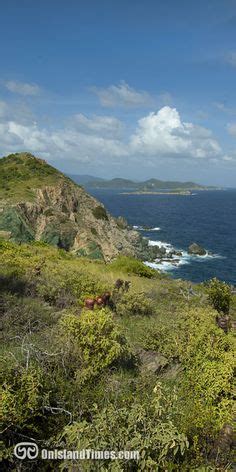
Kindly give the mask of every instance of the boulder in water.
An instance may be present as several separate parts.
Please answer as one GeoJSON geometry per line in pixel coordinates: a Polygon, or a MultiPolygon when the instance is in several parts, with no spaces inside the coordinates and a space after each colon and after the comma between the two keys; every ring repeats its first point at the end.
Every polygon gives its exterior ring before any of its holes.
{"type": "Polygon", "coordinates": [[[196,255],[203,256],[207,254],[205,253],[207,253],[205,249],[196,243],[192,243],[189,247],[188,249],[188,253],[192,255],[196,255]]]}

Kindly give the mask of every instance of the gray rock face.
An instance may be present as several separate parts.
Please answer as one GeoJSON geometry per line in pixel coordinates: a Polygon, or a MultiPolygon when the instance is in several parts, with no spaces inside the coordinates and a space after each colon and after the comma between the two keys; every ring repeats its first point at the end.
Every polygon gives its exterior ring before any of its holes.
{"type": "Polygon", "coordinates": [[[199,255],[201,256],[206,255],[206,250],[202,247],[196,243],[192,243],[189,247],[188,249],[188,253],[194,255],[199,255]]]}

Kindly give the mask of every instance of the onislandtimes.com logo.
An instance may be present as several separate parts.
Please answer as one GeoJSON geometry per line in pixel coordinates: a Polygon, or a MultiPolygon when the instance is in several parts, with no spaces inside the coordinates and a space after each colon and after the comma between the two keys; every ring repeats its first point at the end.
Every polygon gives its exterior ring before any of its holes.
{"type": "Polygon", "coordinates": [[[32,442],[23,442],[16,444],[16,446],[14,448],[14,455],[19,459],[26,459],[26,458],[30,459],[34,459],[38,457],[39,451],[37,444],[32,442]]]}
{"type": "Polygon", "coordinates": [[[44,449],[39,450],[39,448],[37,444],[33,442],[22,442],[15,445],[14,450],[14,454],[17,458],[22,460],[26,459],[31,460],[38,458],[46,460],[113,460],[121,459],[130,460],[139,460],[139,451],[135,450],[122,450],[118,451],[110,450],[100,450],[88,449],[76,450],[56,449],[52,450],[44,449]]]}

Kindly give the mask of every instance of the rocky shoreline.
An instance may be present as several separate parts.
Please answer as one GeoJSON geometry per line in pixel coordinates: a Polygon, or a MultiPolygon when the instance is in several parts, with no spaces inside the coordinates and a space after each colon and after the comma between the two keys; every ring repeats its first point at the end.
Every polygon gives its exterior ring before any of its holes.
{"type": "Polygon", "coordinates": [[[187,250],[178,249],[174,248],[171,244],[160,241],[156,241],[148,240],[149,247],[153,248],[153,253],[154,259],[150,261],[146,259],[145,264],[158,270],[165,271],[169,271],[175,269],[184,264],[188,264],[190,260],[197,259],[200,261],[202,259],[212,257],[218,257],[212,253],[196,243],[192,243],[187,250]]]}

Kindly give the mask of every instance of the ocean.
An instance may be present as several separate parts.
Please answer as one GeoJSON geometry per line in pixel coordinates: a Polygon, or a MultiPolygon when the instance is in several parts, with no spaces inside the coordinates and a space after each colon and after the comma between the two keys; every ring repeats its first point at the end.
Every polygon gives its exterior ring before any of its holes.
{"type": "Polygon", "coordinates": [[[182,256],[178,258],[177,265],[167,262],[154,264],[153,266],[167,272],[176,278],[186,279],[195,282],[201,282],[210,278],[215,277],[232,284],[236,284],[236,190],[200,191],[190,195],[124,195],[121,190],[104,190],[87,188],[89,192],[102,202],[113,216],[124,216],[130,225],[136,227],[144,237],[148,238],[150,244],[163,246],[168,250],[182,250],[182,256]],[[190,256],[187,252],[188,246],[195,241],[207,250],[207,256],[190,256]]]}

